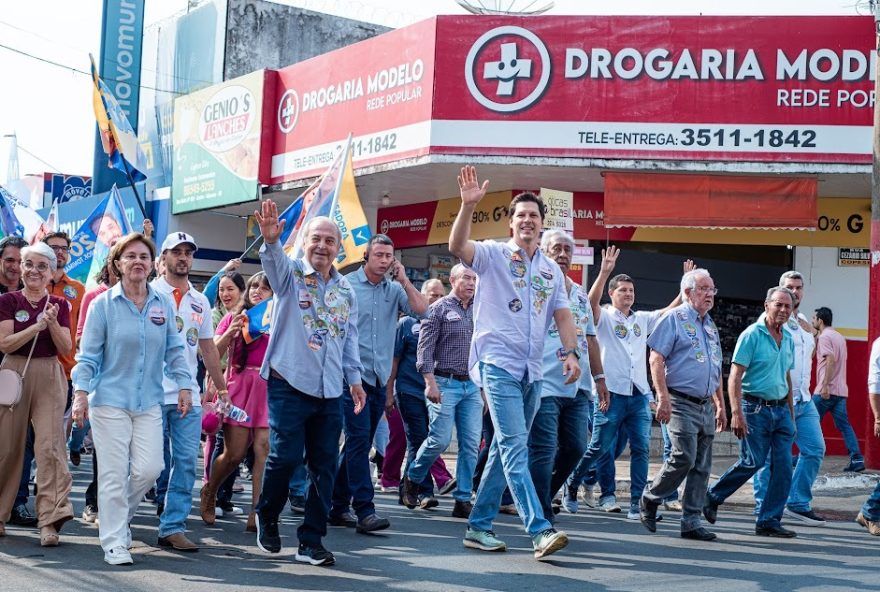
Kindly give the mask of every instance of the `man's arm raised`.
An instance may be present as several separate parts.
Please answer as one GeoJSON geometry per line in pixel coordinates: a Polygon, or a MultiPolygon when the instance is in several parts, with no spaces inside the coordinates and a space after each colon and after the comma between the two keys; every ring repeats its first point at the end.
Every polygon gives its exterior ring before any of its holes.
{"type": "Polygon", "coordinates": [[[461,169],[458,180],[462,202],[459,213],[453,224],[450,236],[449,245],[450,252],[468,266],[472,265],[475,254],[475,247],[474,242],[470,240],[470,234],[474,209],[485,195],[489,183],[487,179],[480,186],[474,166],[466,166],[461,169]]]}
{"type": "Polygon", "coordinates": [[[620,251],[616,246],[612,245],[602,251],[602,260],[598,275],[591,287],[588,296],[596,326],[598,326],[601,320],[600,307],[600,303],[603,291],[615,267],[620,251]]]}

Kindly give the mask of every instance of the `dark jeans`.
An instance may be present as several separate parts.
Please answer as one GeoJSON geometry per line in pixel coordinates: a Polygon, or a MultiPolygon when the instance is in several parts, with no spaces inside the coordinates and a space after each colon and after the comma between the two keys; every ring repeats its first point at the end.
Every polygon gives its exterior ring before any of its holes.
{"type": "MultiPolygon", "coordinates": [[[[478,456],[473,483],[474,492],[478,490],[482,477],[483,471],[487,462],[492,441],[494,438],[494,426],[489,413],[484,412],[483,416],[482,433],[483,445],[478,456]]],[[[508,506],[514,504],[509,488],[506,488],[503,493],[501,501],[501,506],[508,506]]]]}
{"type": "Polygon", "coordinates": [[[364,383],[363,387],[367,396],[366,404],[360,414],[354,414],[354,403],[351,397],[348,385],[343,388],[342,403],[344,418],[345,443],[339,454],[339,460],[332,500],[331,514],[337,516],[347,512],[351,506],[360,520],[376,512],[373,502],[374,492],[371,473],[369,454],[378,424],[384,412],[386,395],[384,385],[372,385],[364,383]]]}
{"type": "Polygon", "coordinates": [[[587,446],[587,436],[589,405],[589,398],[586,391],[580,389],[573,398],[551,396],[543,397],[529,435],[529,467],[533,482],[546,520],[553,524],[552,497],[561,487],[582,457],[587,446]]]}
{"type": "Polygon", "coordinates": [[[35,436],[32,424],[28,429],[19,488],[14,504],[13,506],[26,505],[29,497],[29,485],[31,474],[31,470],[34,457],[34,438],[35,436]]]}
{"type": "MultiPolygon", "coordinates": [[[[427,437],[429,429],[429,418],[424,395],[415,396],[407,394],[398,394],[396,398],[397,406],[401,416],[407,441],[407,454],[403,475],[407,474],[411,463],[413,462],[420,447],[427,437]]],[[[434,495],[432,477],[430,472],[420,484],[420,496],[425,497],[430,497],[434,495]]]]}
{"type": "Polygon", "coordinates": [[[304,519],[297,532],[300,543],[312,546],[320,544],[327,531],[327,521],[336,470],[339,438],[343,422],[340,398],[328,399],[313,397],[295,389],[282,379],[270,377],[268,383],[268,397],[270,436],[270,449],[263,477],[262,492],[256,510],[264,521],[276,521],[287,503],[289,482],[294,471],[305,461],[310,475],[309,491],[306,498],[304,519]]]}

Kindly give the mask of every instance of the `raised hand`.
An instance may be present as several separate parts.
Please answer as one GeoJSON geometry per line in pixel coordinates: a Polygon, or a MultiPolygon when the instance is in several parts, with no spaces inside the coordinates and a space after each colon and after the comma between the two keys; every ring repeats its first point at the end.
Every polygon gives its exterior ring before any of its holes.
{"type": "Polygon", "coordinates": [[[146,217],[143,222],[143,233],[147,238],[152,237],[154,230],[154,226],[151,220],[146,217]]]}
{"type": "Polygon", "coordinates": [[[234,271],[239,269],[242,264],[242,260],[239,258],[230,259],[223,267],[221,271],[234,271]]]}
{"type": "Polygon", "coordinates": [[[282,233],[284,227],[285,221],[278,218],[278,212],[277,205],[271,200],[267,199],[261,203],[261,210],[253,212],[260,228],[260,230],[266,244],[272,244],[278,241],[282,233]]]}
{"type": "Polygon", "coordinates": [[[683,266],[683,275],[688,273],[693,270],[697,268],[697,266],[693,260],[688,259],[684,261],[683,266]]]}
{"type": "Polygon", "coordinates": [[[478,179],[475,167],[471,166],[466,166],[462,168],[458,178],[460,193],[463,204],[474,206],[480,202],[486,193],[489,181],[485,180],[481,186],[478,179]]]}
{"type": "Polygon", "coordinates": [[[602,260],[600,270],[601,272],[609,274],[615,269],[617,260],[620,253],[620,249],[613,245],[612,245],[607,248],[602,250],[602,260]]]}

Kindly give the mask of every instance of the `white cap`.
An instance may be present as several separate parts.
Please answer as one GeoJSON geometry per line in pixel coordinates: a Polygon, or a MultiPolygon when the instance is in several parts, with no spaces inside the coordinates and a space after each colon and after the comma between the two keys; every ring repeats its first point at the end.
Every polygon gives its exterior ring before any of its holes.
{"type": "Polygon", "coordinates": [[[168,235],[163,242],[161,248],[161,253],[174,248],[181,244],[186,243],[191,244],[196,251],[198,248],[197,244],[192,236],[183,232],[173,232],[168,235]]]}

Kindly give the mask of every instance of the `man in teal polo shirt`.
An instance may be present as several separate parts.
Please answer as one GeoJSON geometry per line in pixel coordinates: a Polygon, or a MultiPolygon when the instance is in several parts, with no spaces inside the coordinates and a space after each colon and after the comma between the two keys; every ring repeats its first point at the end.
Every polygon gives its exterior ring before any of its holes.
{"type": "Polygon", "coordinates": [[[703,513],[708,522],[715,523],[719,506],[757,472],[766,463],[767,455],[771,455],[770,480],[756,523],[755,535],[784,538],[796,537],[796,533],[781,527],[781,520],[790,488],[792,475],[792,457],[791,450],[795,432],[793,397],[789,372],[794,366],[794,344],[792,336],[782,329],[790,316],[795,296],[788,288],[776,287],[769,289],[765,301],[765,312],[740,335],[734,351],[728,385],[732,411],[731,426],[736,436],[741,439],[741,453],[739,458],[708,491],[703,513]]]}

